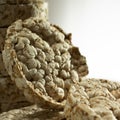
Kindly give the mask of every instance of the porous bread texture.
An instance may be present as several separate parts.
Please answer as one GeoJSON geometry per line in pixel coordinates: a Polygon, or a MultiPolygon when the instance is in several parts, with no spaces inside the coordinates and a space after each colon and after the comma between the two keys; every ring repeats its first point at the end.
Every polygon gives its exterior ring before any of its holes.
{"type": "Polygon", "coordinates": [[[3,76],[8,76],[8,74],[4,67],[3,61],[1,55],[2,50],[4,49],[4,45],[6,33],[7,27],[12,24],[12,23],[18,19],[25,19],[33,16],[36,17],[42,17],[43,19],[47,19],[47,11],[48,13],[47,8],[48,10],[47,5],[47,3],[42,0],[0,0],[0,74],[3,76]]]}
{"type": "Polygon", "coordinates": [[[88,68],[86,62],[86,58],[80,53],[78,48],[72,45],[71,40],[71,34],[66,34],[60,27],[55,25],[51,25],[47,20],[47,6],[40,0],[0,0],[0,28],[0,37],[0,52],[3,50],[4,43],[6,32],[7,26],[12,25],[8,28],[7,35],[7,39],[5,43],[5,49],[3,52],[3,57],[1,53],[0,53],[0,107],[1,112],[11,110],[11,111],[1,114],[0,115],[0,120],[17,120],[21,119],[30,120],[36,119],[61,120],[65,117],[62,116],[65,115],[67,120],[120,120],[120,83],[116,82],[112,82],[107,80],[93,79],[86,79],[81,81],[81,79],[88,74],[88,68]],[[64,114],[59,112],[50,110],[42,109],[40,107],[45,108],[51,109],[55,109],[64,110],[64,114]],[[39,104],[39,107],[31,106],[24,108],[20,109],[21,107],[31,105],[30,102],[39,104]],[[19,18],[23,20],[16,21],[14,24],[13,22],[19,18]],[[39,18],[28,18],[33,16],[39,18]],[[11,78],[8,77],[8,72],[9,74],[11,78]],[[20,108],[15,110],[10,109],[20,108]],[[26,18],[30,19],[24,20],[26,18]],[[5,67],[7,70],[6,72],[5,67]]]}
{"type": "Polygon", "coordinates": [[[52,25],[47,21],[43,19],[37,18],[30,18],[24,21],[20,20],[19,20],[14,23],[8,28],[7,33],[7,39],[5,42],[5,47],[3,53],[3,60],[7,71],[11,77],[11,78],[16,84],[18,88],[24,92],[24,94],[28,100],[34,103],[40,103],[41,106],[46,108],[61,109],[64,107],[64,100],[66,99],[67,93],[71,84],[79,82],[81,77],[87,75],[88,71],[88,70],[85,57],[81,55],[77,47],[75,47],[71,44],[70,35],[66,34],[59,28],[53,25],[52,25]]]}
{"type": "Polygon", "coordinates": [[[19,90],[18,89],[14,83],[10,80],[10,77],[1,77],[0,75],[0,112],[4,112],[10,110],[23,107],[31,105],[31,103],[27,101],[22,92],[19,90]]]}
{"type": "Polygon", "coordinates": [[[47,11],[48,13],[47,3],[42,1],[37,1],[39,2],[34,2],[34,5],[31,1],[29,4],[19,4],[15,5],[5,4],[0,5],[0,27],[5,27],[7,28],[9,26],[15,21],[19,19],[25,20],[26,19],[32,17],[38,17],[43,19],[47,19],[47,11]]]}
{"type": "Polygon", "coordinates": [[[85,80],[80,82],[80,83],[73,86],[71,86],[71,88],[68,94],[68,96],[64,110],[66,119],[69,120],[120,120],[120,83],[116,82],[112,82],[107,80],[97,79],[87,79],[85,80]]]}

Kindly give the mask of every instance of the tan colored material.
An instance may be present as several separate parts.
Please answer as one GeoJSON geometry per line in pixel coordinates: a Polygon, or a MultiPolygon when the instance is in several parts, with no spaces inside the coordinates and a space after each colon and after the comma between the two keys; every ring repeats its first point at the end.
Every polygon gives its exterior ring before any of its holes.
{"type": "Polygon", "coordinates": [[[41,2],[37,2],[33,4],[32,3],[28,4],[23,5],[25,4],[12,5],[6,4],[0,5],[0,27],[7,27],[13,23],[15,21],[19,19],[23,19],[22,20],[26,19],[30,17],[36,17],[44,19],[48,18],[47,17],[47,12],[48,8],[47,7],[47,3],[43,2],[45,3],[41,2]]]}
{"type": "Polygon", "coordinates": [[[66,120],[62,118],[64,118],[64,116],[63,112],[59,111],[55,111],[42,109],[38,107],[35,105],[33,106],[31,106],[19,109],[12,110],[8,112],[3,112],[5,113],[0,114],[0,120],[62,120],[66,120]]]}
{"type": "Polygon", "coordinates": [[[18,88],[24,92],[24,94],[28,100],[34,103],[39,103],[42,107],[46,108],[61,109],[64,107],[64,100],[66,97],[67,91],[71,85],[72,83],[76,83],[80,81],[80,77],[82,77],[81,73],[85,72],[84,76],[85,75],[89,72],[88,71],[85,58],[79,53],[78,48],[77,48],[72,45],[68,35],[64,33],[63,32],[63,31],[52,25],[51,26],[49,22],[48,21],[36,18],[31,18],[24,21],[20,20],[17,21],[8,28],[7,35],[7,39],[5,43],[5,49],[3,52],[3,58],[5,65],[6,68],[11,78],[16,84],[18,88]]]}
{"type": "Polygon", "coordinates": [[[120,94],[117,94],[117,93],[120,89],[120,83],[116,82],[106,81],[108,80],[92,79],[87,79],[85,80],[80,82],[80,83],[73,86],[71,88],[69,92],[67,100],[64,111],[66,116],[67,120],[120,120],[120,94]]]}
{"type": "Polygon", "coordinates": [[[22,92],[19,91],[21,90],[18,90],[14,83],[11,81],[9,77],[1,77],[0,75],[0,112],[2,112],[17,108],[19,108],[30,105],[32,104],[28,102],[25,98],[22,92]]]}
{"type": "MultiPolygon", "coordinates": [[[[0,0],[0,3],[4,3],[6,4],[0,5],[0,27],[4,27],[2,28],[0,28],[0,52],[1,52],[4,48],[4,44],[7,28],[9,25],[17,19],[22,18],[20,19],[25,19],[33,16],[36,17],[34,16],[38,17],[47,18],[47,3],[44,2],[40,0],[0,0]],[[17,5],[8,5],[7,3],[17,3],[17,5]],[[29,4],[25,4],[26,3],[30,3],[29,4]],[[25,3],[23,4],[21,3],[25,3]],[[33,3],[35,4],[32,4],[33,3]]],[[[2,58],[2,54],[0,53],[0,70],[0,74],[3,76],[8,76],[7,71],[5,69],[2,58]]]]}
{"type": "Polygon", "coordinates": [[[107,80],[95,79],[90,79],[84,78],[88,73],[88,67],[86,63],[86,58],[80,53],[78,48],[72,45],[71,40],[71,34],[66,34],[60,27],[55,25],[51,25],[47,20],[47,4],[41,0],[0,0],[0,66],[0,112],[4,112],[0,114],[0,120],[67,120],[120,120],[120,83],[116,82],[112,82],[107,80]],[[38,104],[38,106],[29,106],[32,104],[38,104]],[[6,28],[10,25],[7,31],[7,36],[6,33],[6,28]],[[25,106],[29,107],[20,108],[25,106]],[[14,23],[12,22],[17,21],[14,23]]]}

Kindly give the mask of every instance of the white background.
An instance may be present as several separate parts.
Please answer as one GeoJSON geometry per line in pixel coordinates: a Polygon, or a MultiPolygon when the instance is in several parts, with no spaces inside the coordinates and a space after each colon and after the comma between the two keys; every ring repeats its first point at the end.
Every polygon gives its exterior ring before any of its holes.
{"type": "Polygon", "coordinates": [[[73,41],[74,45],[79,47],[80,48],[80,52],[86,57],[89,69],[89,77],[99,78],[103,78],[115,81],[120,81],[120,29],[120,0],[49,0],[49,20],[53,23],[60,25],[67,32],[72,32],[73,36],[73,41]]]}

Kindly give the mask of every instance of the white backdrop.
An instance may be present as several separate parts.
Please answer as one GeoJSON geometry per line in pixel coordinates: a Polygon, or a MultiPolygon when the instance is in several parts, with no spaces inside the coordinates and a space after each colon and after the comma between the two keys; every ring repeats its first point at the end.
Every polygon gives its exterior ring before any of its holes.
{"type": "Polygon", "coordinates": [[[73,43],[80,48],[81,53],[87,58],[87,62],[89,67],[89,77],[102,78],[104,78],[116,81],[120,81],[120,29],[120,0],[49,0],[49,19],[51,22],[59,25],[67,31],[65,32],[72,32],[73,36],[73,43]]]}

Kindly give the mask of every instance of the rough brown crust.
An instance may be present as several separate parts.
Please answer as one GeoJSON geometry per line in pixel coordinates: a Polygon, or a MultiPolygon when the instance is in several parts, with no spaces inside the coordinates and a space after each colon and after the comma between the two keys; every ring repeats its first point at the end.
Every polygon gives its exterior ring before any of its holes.
{"type": "Polygon", "coordinates": [[[0,28],[0,76],[9,76],[4,66],[2,55],[2,50],[4,49],[4,45],[5,39],[7,28],[0,28]]]}
{"type": "Polygon", "coordinates": [[[105,119],[114,120],[119,120],[120,118],[120,93],[117,92],[120,91],[120,83],[106,80],[96,79],[87,79],[85,80],[80,82],[80,83],[73,86],[71,88],[69,92],[65,108],[64,110],[67,120],[107,120],[105,119]]]}
{"type": "Polygon", "coordinates": [[[6,34],[7,28],[0,28],[0,51],[1,53],[4,47],[4,43],[6,34]]]}
{"type": "Polygon", "coordinates": [[[0,5],[0,27],[7,27],[13,23],[15,21],[19,19],[23,19],[22,20],[26,19],[30,17],[38,17],[44,19],[48,18],[47,17],[47,3],[43,2],[45,3],[41,2],[38,2],[33,4],[32,3],[28,4],[23,5],[25,4],[12,5],[6,4],[0,5]]]}
{"type": "Polygon", "coordinates": [[[47,20],[47,10],[46,3],[41,0],[0,0],[0,28],[0,49],[0,111],[5,113],[0,114],[0,120],[31,120],[35,119],[46,120],[65,120],[64,114],[67,120],[120,120],[120,83],[116,82],[112,82],[107,80],[97,79],[88,79],[82,78],[88,74],[88,67],[86,63],[86,58],[82,56],[78,48],[72,45],[71,38],[71,34],[66,34],[60,27],[55,25],[51,25],[47,20]],[[39,108],[36,106],[31,106],[24,108],[20,107],[31,105],[31,103],[38,104],[39,108]],[[11,25],[7,31],[7,37],[6,34],[6,28],[11,25]],[[63,110],[64,107],[64,113],[56,110],[63,110]],[[7,38],[4,45],[5,36],[7,38]],[[12,110],[8,112],[3,112],[10,110],[12,110]],[[5,46],[3,51],[3,46],[5,46]],[[26,20],[26,18],[30,18],[26,20]],[[52,109],[56,111],[50,110],[52,109]],[[17,21],[14,23],[12,22],[17,21]],[[9,78],[8,73],[10,76],[9,78]]]}
{"type": "Polygon", "coordinates": [[[31,18],[24,21],[20,20],[11,25],[8,29],[7,34],[7,39],[5,43],[5,49],[3,52],[3,58],[5,65],[6,68],[11,78],[16,84],[18,88],[24,91],[24,94],[28,100],[34,103],[40,103],[41,106],[47,108],[61,109],[64,105],[65,104],[61,102],[66,98],[67,89],[68,91],[70,86],[73,83],[79,82],[80,81],[80,77],[83,77],[78,73],[86,72],[85,76],[88,72],[88,71],[87,67],[80,71],[78,70],[87,65],[86,64],[86,59],[82,60],[83,56],[79,53],[77,57],[77,58],[73,56],[73,60],[71,60],[72,54],[75,54],[70,50],[75,49],[79,50],[73,46],[72,45],[69,40],[65,39],[65,35],[56,28],[55,27],[50,25],[48,21],[36,18],[31,18]]]}
{"type": "Polygon", "coordinates": [[[22,92],[19,90],[18,89],[14,83],[10,80],[10,77],[1,77],[0,75],[0,112],[4,112],[10,110],[23,107],[30,105],[31,105],[31,103],[27,101],[22,92]]]}
{"type": "Polygon", "coordinates": [[[4,66],[2,55],[2,50],[4,49],[4,45],[5,39],[7,28],[0,28],[0,76],[9,76],[4,66]]]}
{"type": "Polygon", "coordinates": [[[35,105],[31,106],[30,106],[19,109],[15,109],[7,112],[5,112],[1,114],[0,115],[0,120],[66,120],[62,118],[64,118],[64,113],[60,111],[55,111],[42,109],[38,107],[35,105]]]}
{"type": "Polygon", "coordinates": [[[3,62],[2,53],[0,53],[0,76],[7,77],[5,76],[9,76],[7,71],[6,70],[3,62]]]}

